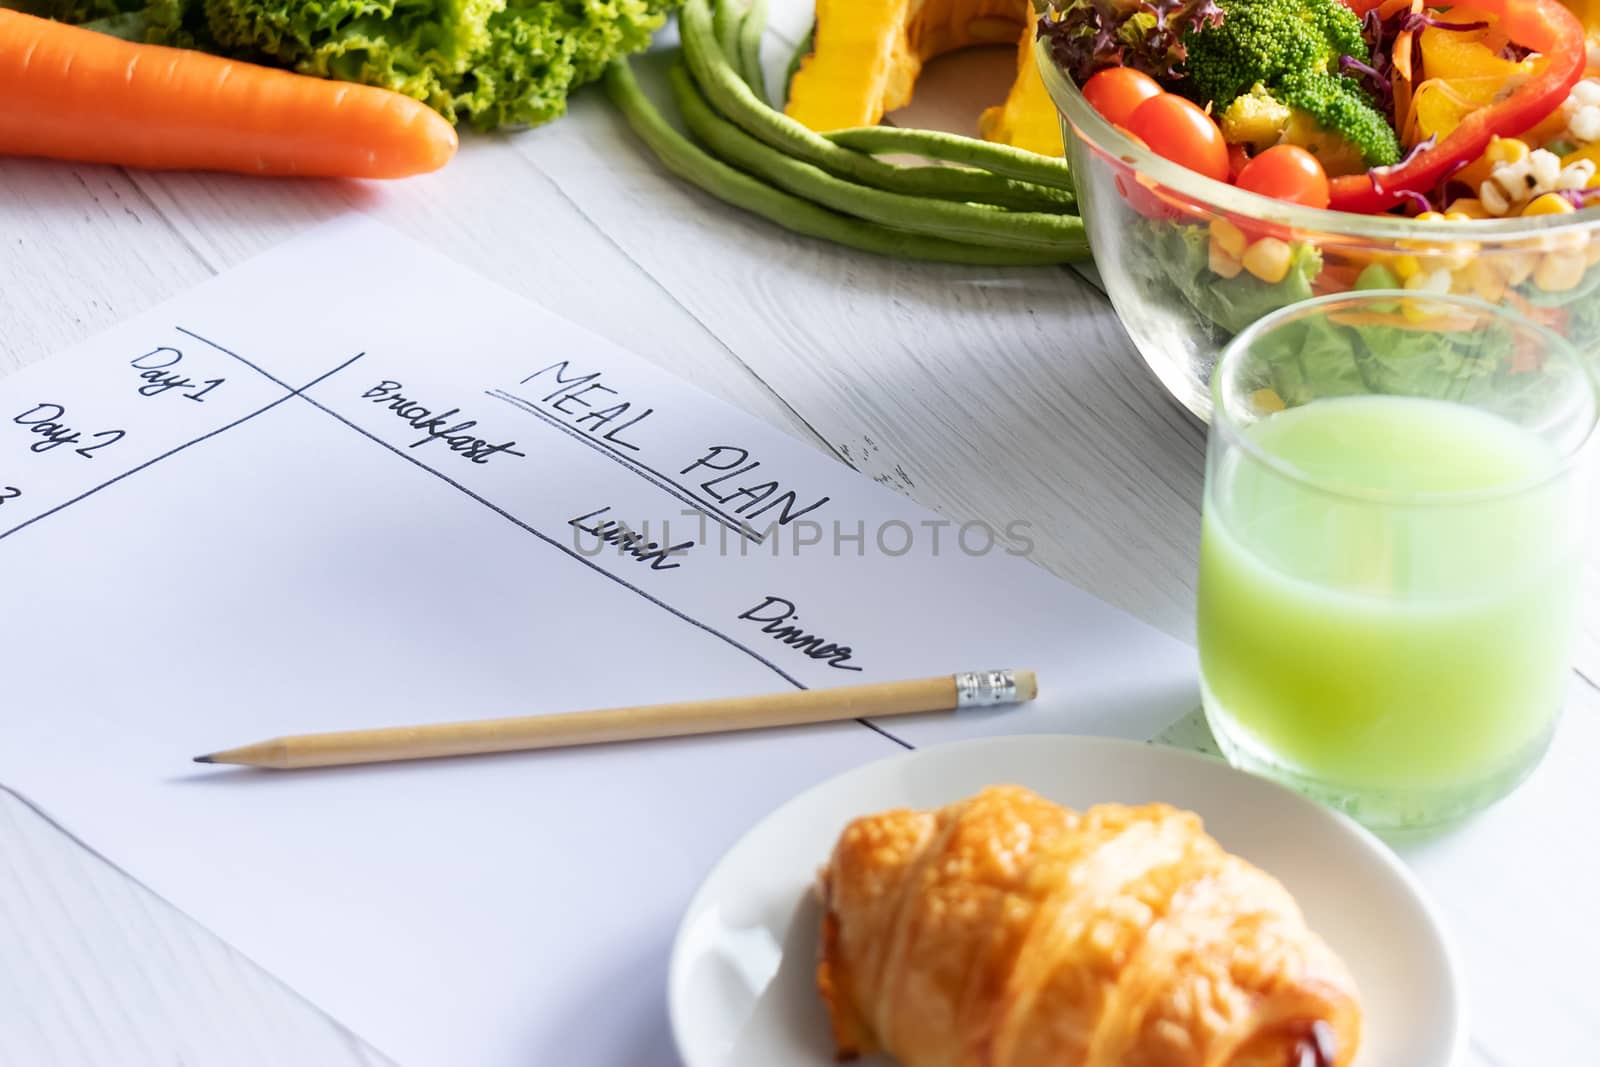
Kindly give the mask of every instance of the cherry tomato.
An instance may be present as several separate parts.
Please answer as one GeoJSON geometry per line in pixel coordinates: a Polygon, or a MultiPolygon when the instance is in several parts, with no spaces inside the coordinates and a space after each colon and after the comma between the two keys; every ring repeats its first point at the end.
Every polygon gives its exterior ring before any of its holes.
{"type": "Polygon", "coordinates": [[[1251,160],[1238,174],[1237,183],[1240,188],[1273,198],[1317,208],[1327,208],[1330,201],[1330,184],[1323,167],[1311,153],[1296,145],[1277,145],[1266,150],[1251,160]]]}
{"type": "Polygon", "coordinates": [[[1150,98],[1161,95],[1165,92],[1154,79],[1139,71],[1124,67],[1104,69],[1092,76],[1085,84],[1082,91],[1085,98],[1095,110],[1113,125],[1125,125],[1140,105],[1150,98]]]}
{"type": "Polygon", "coordinates": [[[1141,148],[1148,149],[1149,147],[1143,139],[1135,134],[1124,125],[1114,123],[1113,125],[1116,130],[1124,136],[1128,138],[1141,148]]]}
{"type": "MultiPolygon", "coordinates": [[[[1174,219],[1178,214],[1153,190],[1140,182],[1133,168],[1116,158],[1112,164],[1116,170],[1115,187],[1124,200],[1143,217],[1151,219],[1174,219]]],[[[1148,145],[1138,136],[1123,126],[1115,125],[1117,130],[1141,148],[1148,149],[1148,145]]]]}
{"type": "Polygon", "coordinates": [[[1218,181],[1226,181],[1229,173],[1228,149],[1222,134],[1215,122],[1191,101],[1168,92],[1140,103],[1127,124],[1129,129],[1163,157],[1218,181]]]}

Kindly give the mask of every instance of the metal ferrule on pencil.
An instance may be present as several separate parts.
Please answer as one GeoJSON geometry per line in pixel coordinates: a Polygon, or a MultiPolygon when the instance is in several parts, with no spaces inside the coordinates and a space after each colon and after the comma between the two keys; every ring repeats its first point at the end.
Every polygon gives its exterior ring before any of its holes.
{"type": "Polygon", "coordinates": [[[1014,670],[995,670],[979,672],[960,672],[955,675],[957,690],[957,708],[962,709],[1014,703],[1017,699],[1017,685],[1014,670]]]}

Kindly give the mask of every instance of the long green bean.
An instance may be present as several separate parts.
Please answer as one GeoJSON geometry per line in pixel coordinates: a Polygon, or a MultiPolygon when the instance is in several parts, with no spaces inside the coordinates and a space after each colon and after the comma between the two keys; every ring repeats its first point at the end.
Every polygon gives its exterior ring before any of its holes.
{"type": "Polygon", "coordinates": [[[1071,210],[1072,204],[1063,202],[1060,191],[1033,186],[983,171],[941,166],[895,166],[835,144],[760,101],[729,63],[718,42],[707,0],[687,0],[680,13],[679,26],[685,55],[695,79],[716,110],[745,131],[791,157],[802,159],[850,180],[889,191],[947,200],[976,202],[1021,209],[1071,210]]]}
{"type": "Polygon", "coordinates": [[[905,153],[977,167],[1018,180],[1070,190],[1074,188],[1071,170],[1064,160],[1009,146],[943,132],[882,126],[835,130],[822,135],[835,144],[870,154],[905,153]]]}
{"type": "Polygon", "coordinates": [[[768,0],[752,0],[740,26],[738,42],[739,69],[745,81],[751,88],[759,100],[770,105],[770,99],[761,62],[761,46],[768,19],[768,0]]]}
{"type": "Polygon", "coordinates": [[[731,62],[736,62],[738,54],[738,38],[740,27],[745,11],[744,0],[715,0],[712,9],[712,33],[720,51],[731,62]]]}
{"type": "Polygon", "coordinates": [[[627,61],[619,58],[608,67],[605,78],[607,93],[634,130],[669,170],[721,200],[761,216],[793,232],[823,239],[870,253],[899,258],[972,265],[1040,265],[1067,262],[1082,257],[1078,252],[1053,248],[1007,249],[967,244],[898,231],[833,212],[783,192],[708,155],[671,126],[642,93],[627,61]]]}
{"type": "Polygon", "coordinates": [[[1053,247],[1074,248],[1081,254],[1088,252],[1081,218],[1043,213],[1017,213],[900,194],[851,183],[809,163],[785,155],[748,134],[713,111],[701,95],[687,69],[681,63],[674,66],[669,76],[674,98],[691,133],[721,159],[812,202],[894,228],[978,244],[1022,248],[1053,247]]]}

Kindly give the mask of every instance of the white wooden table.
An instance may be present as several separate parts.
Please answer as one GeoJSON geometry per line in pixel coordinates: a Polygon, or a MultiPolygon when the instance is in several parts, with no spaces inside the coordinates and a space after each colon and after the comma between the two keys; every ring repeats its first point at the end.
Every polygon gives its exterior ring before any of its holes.
{"type": "MultiPolygon", "coordinates": [[[[952,518],[1032,522],[1038,565],[1178,636],[1190,640],[1204,433],[1146,373],[1101,294],[1066,269],[976,269],[893,263],[800,239],[725,207],[664,175],[596,92],[583,93],[564,122],[507,138],[474,138],[442,174],[387,186],[137,173],[27,161],[0,161],[0,375],[42,358],[324,219],[363,210],[785,429],[952,518]]],[[[247,1067],[287,1064],[351,1067],[387,1061],[221,942],[57,830],[17,798],[0,792],[0,1067],[247,1067]]],[[[1472,987],[1472,1067],[1572,1067],[1600,1063],[1600,1022],[1591,961],[1599,957],[1600,850],[1590,817],[1599,808],[1600,690],[1600,631],[1591,615],[1580,649],[1573,703],[1554,750],[1532,782],[1510,800],[1450,837],[1400,846],[1438,899],[1457,938],[1472,987]]],[[[650,1061],[629,1067],[674,1066],[663,1006],[650,1061]]]]}

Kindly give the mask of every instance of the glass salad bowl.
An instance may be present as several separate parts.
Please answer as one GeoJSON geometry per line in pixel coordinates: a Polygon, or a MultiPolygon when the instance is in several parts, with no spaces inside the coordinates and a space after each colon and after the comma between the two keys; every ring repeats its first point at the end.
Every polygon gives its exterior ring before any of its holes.
{"type": "MultiPolygon", "coordinates": [[[[1600,359],[1600,206],[1563,214],[1471,221],[1428,221],[1316,209],[1270,199],[1200,175],[1144,148],[1106,122],[1039,44],[1034,51],[1045,85],[1058,111],[1096,266],[1119,317],[1147,365],[1175,398],[1203,421],[1209,419],[1211,369],[1229,338],[1273,310],[1321,295],[1360,289],[1404,289],[1417,293],[1386,312],[1407,329],[1384,331],[1380,316],[1365,335],[1378,340],[1360,347],[1306,343],[1295,366],[1285,362],[1273,383],[1279,393],[1292,394],[1300,380],[1349,374],[1353,393],[1380,388],[1382,376],[1404,376],[1470,357],[1476,347],[1450,343],[1455,325],[1444,303],[1428,304],[1427,294],[1456,293],[1512,308],[1568,338],[1592,359],[1600,359]],[[1437,330],[1416,330],[1436,318],[1437,330]]],[[[1511,360],[1504,365],[1463,365],[1459,377],[1497,378],[1524,369],[1511,360]]]]}

